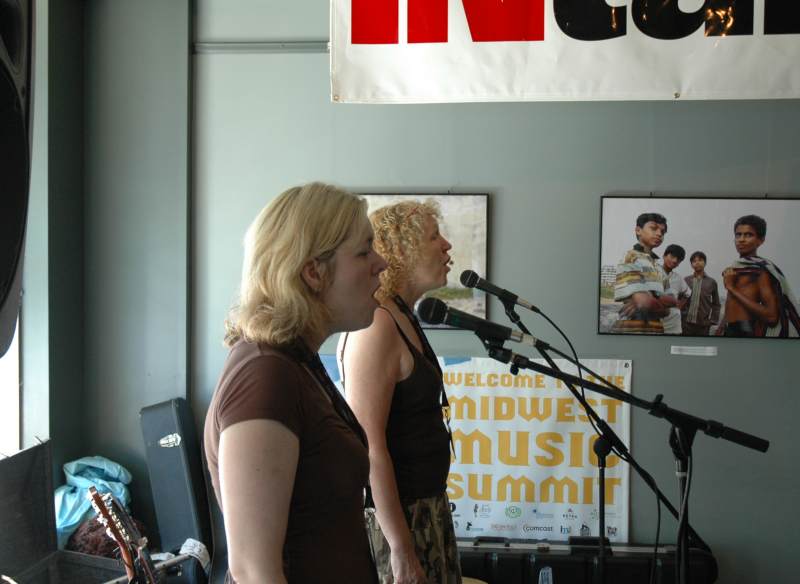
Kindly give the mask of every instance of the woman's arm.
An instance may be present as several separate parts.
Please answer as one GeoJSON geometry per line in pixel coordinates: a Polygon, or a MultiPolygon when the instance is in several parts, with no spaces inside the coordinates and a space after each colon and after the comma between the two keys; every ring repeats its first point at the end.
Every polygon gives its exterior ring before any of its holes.
{"type": "Polygon", "coordinates": [[[401,361],[405,347],[389,314],[384,309],[376,309],[373,323],[369,328],[350,334],[344,355],[345,387],[347,400],[365,431],[369,440],[370,480],[378,521],[390,547],[392,570],[396,584],[418,583],[425,582],[425,576],[415,552],[414,543],[401,506],[396,479],[386,441],[386,428],[395,385],[402,378],[403,368],[401,361]]]}
{"type": "Polygon", "coordinates": [[[225,429],[220,436],[219,453],[219,477],[229,558],[229,571],[238,584],[286,584],[282,556],[291,498],[299,454],[299,441],[296,435],[280,422],[264,419],[256,419],[237,423],[225,429]]]}

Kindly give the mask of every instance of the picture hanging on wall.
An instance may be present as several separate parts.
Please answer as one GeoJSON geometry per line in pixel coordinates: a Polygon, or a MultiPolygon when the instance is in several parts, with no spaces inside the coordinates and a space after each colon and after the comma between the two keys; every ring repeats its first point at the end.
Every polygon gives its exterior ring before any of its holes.
{"type": "Polygon", "coordinates": [[[797,338],[800,334],[800,308],[796,295],[800,289],[800,198],[679,197],[619,196],[602,196],[599,287],[598,332],[602,334],[676,335],[692,337],[720,336],[797,338]]]}
{"type": "MultiPolygon", "coordinates": [[[[394,193],[362,193],[368,204],[370,213],[381,207],[407,200],[416,200],[421,201],[432,200],[438,205],[441,212],[440,231],[453,247],[449,252],[452,262],[445,286],[426,294],[426,297],[434,297],[446,302],[449,306],[482,318],[486,318],[486,302],[485,293],[479,290],[463,287],[459,282],[459,277],[463,270],[473,270],[485,278],[487,263],[487,236],[488,194],[394,193]]],[[[451,329],[446,325],[433,325],[422,323],[424,328],[451,329]]]]}

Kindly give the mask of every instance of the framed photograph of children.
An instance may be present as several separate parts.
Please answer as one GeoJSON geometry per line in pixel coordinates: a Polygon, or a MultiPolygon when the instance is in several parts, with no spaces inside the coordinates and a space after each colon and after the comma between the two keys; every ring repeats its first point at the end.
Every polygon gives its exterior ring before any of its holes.
{"type": "Polygon", "coordinates": [[[601,197],[601,230],[599,282],[598,332],[603,334],[710,336],[770,338],[800,338],[800,307],[796,296],[800,289],[800,198],[756,198],[689,196],[676,197],[614,196],[601,197]]]}
{"type": "MultiPolygon", "coordinates": [[[[463,287],[459,281],[460,274],[465,270],[473,270],[485,278],[487,263],[488,194],[394,193],[361,193],[369,203],[369,214],[381,207],[409,200],[431,201],[438,207],[441,217],[439,224],[440,231],[453,247],[448,252],[452,261],[447,277],[447,285],[429,293],[425,297],[437,297],[452,307],[486,319],[486,297],[482,291],[463,287]]],[[[446,325],[433,325],[422,323],[424,328],[451,329],[446,325]]]]}

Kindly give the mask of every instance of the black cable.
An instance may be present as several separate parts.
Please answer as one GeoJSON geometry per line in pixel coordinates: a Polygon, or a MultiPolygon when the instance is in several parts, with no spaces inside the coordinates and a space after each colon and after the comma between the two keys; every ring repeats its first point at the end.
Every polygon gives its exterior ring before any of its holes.
{"type": "Polygon", "coordinates": [[[658,560],[658,549],[660,537],[661,515],[661,500],[656,496],[657,506],[657,522],[655,542],[653,550],[653,557],[650,574],[650,584],[654,584],[658,560]]]}
{"type": "MultiPolygon", "coordinates": [[[[540,312],[541,316],[560,334],[567,344],[572,352],[574,360],[574,363],[577,367],[579,380],[583,381],[582,373],[583,367],[580,363],[577,353],[572,343],[562,330],[544,313],[540,312]]],[[[602,434],[596,425],[591,415],[587,412],[587,417],[593,429],[598,436],[602,436],[602,434]]],[[[581,383],[580,388],[581,395],[585,401],[586,400],[585,389],[581,383]]],[[[612,443],[612,451],[616,452],[616,451],[612,443]]]]}

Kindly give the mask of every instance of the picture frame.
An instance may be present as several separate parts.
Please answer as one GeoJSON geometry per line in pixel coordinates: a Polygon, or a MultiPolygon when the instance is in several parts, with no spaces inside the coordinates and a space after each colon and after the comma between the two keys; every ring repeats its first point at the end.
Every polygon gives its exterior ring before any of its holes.
{"type": "MultiPolygon", "coordinates": [[[[445,193],[429,192],[407,193],[359,193],[367,200],[369,213],[381,207],[407,200],[415,200],[424,201],[430,199],[437,203],[441,211],[440,231],[452,245],[450,253],[453,262],[444,287],[428,293],[424,297],[434,297],[446,302],[449,306],[481,318],[486,318],[486,294],[480,290],[463,287],[459,282],[460,274],[465,270],[472,270],[485,277],[487,264],[488,193],[445,193]]],[[[450,326],[442,324],[436,325],[421,322],[423,328],[453,330],[450,326]]]]}
{"type": "MultiPolygon", "coordinates": [[[[703,337],[800,338],[797,295],[800,285],[800,197],[650,196],[614,194],[601,197],[601,218],[598,283],[598,333],[703,337]],[[648,250],[658,256],[652,263],[660,267],[662,284],[667,286],[660,291],[650,290],[656,277],[650,270],[647,246],[637,239],[637,218],[646,213],[658,213],[666,219],[667,230],[658,246],[648,250]],[[661,295],[676,297],[677,305],[664,316],[659,318],[654,311],[670,301],[661,295]],[[665,262],[674,263],[681,250],[671,245],[683,247],[686,256],[671,270],[664,267],[665,262]],[[759,238],[757,222],[750,216],[762,217],[767,228],[763,238],[759,238]],[[659,305],[639,293],[644,290],[659,301],[659,305]],[[693,262],[704,269],[696,275],[693,262]]],[[[650,236],[639,231],[639,240],[650,236]]]]}

